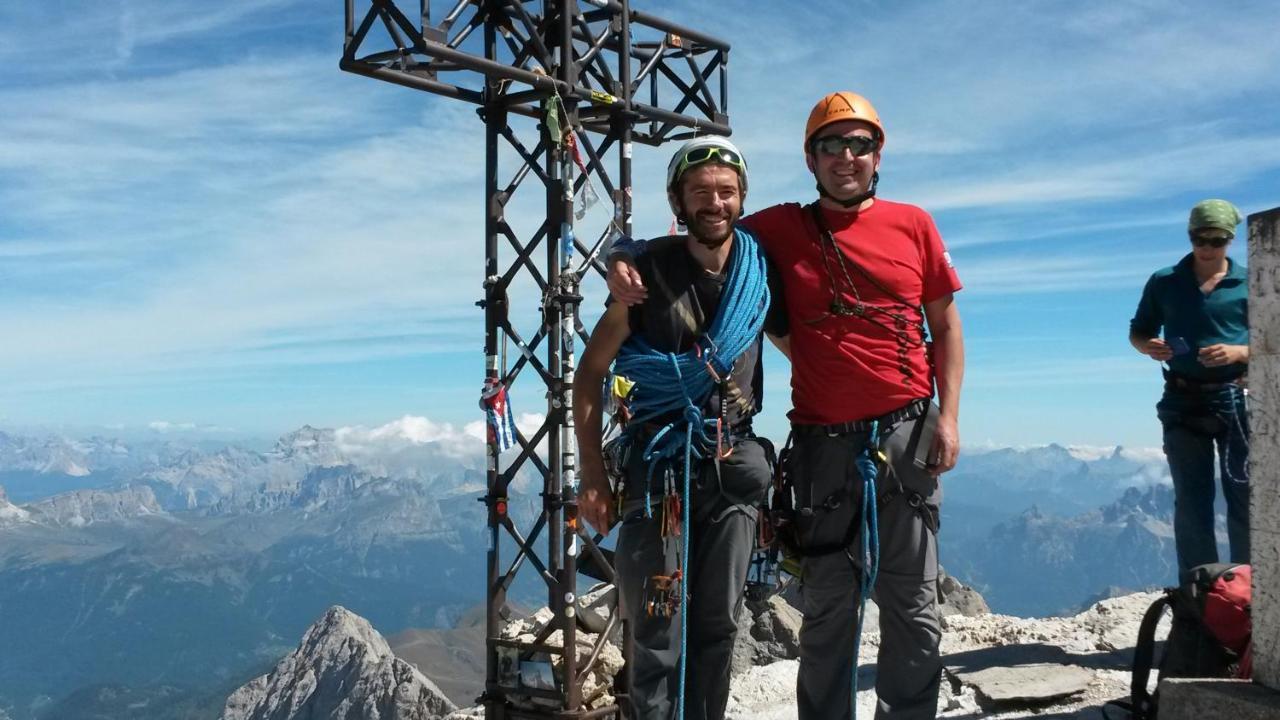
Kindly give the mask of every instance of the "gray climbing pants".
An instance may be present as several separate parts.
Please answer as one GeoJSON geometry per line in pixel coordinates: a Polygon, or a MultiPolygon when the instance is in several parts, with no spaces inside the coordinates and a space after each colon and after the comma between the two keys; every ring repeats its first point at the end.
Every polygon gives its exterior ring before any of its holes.
{"type": "MultiPolygon", "coordinates": [[[[736,444],[732,455],[721,462],[717,478],[714,463],[702,463],[693,490],[688,580],[687,666],[685,676],[685,718],[692,720],[722,720],[728,699],[731,659],[750,560],[756,541],[756,510],[749,502],[736,502],[719,491],[721,485],[742,489],[759,488],[746,494],[762,498],[772,474],[763,447],[749,437],[736,444]]],[[[670,575],[677,566],[680,537],[661,538],[661,506],[655,508],[651,518],[645,518],[643,490],[628,494],[616,548],[615,562],[622,608],[633,635],[633,656],[628,663],[632,717],[638,720],[669,720],[675,717],[679,699],[680,619],[678,610],[669,617],[648,614],[645,603],[654,597],[653,576],[670,575]]],[[[648,469],[642,463],[628,463],[628,488],[642,487],[648,469]]],[[[655,502],[663,496],[660,492],[651,494],[655,502]]]]}
{"type": "MultiPolygon", "coordinates": [[[[800,547],[806,552],[802,560],[803,625],[801,631],[797,699],[799,720],[841,720],[851,717],[856,621],[860,597],[862,536],[859,532],[864,485],[856,460],[868,443],[868,433],[831,434],[816,426],[795,426],[789,471],[794,484],[800,547]]],[[[876,663],[877,720],[935,719],[941,672],[939,645],[941,637],[936,588],[938,569],[936,532],[942,493],[937,477],[912,465],[914,447],[910,441],[917,420],[907,420],[883,431],[883,447],[890,462],[878,481],[879,570],[873,596],[879,608],[880,648],[876,663]]]]}

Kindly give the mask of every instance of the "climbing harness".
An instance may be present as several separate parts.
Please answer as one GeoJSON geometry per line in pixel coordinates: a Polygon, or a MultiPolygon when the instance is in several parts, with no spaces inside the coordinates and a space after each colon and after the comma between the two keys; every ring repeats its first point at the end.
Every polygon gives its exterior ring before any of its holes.
{"type": "MultiPolygon", "coordinates": [[[[1247,446],[1249,438],[1249,396],[1246,376],[1218,382],[1201,381],[1185,376],[1165,367],[1162,371],[1165,381],[1166,393],[1171,393],[1192,404],[1191,408],[1181,407],[1175,411],[1180,419],[1174,422],[1198,435],[1214,437],[1235,435],[1242,438],[1247,446]]],[[[1232,482],[1248,482],[1247,477],[1236,477],[1231,473],[1232,443],[1228,439],[1221,445],[1222,465],[1232,482]]]]}
{"type": "MultiPolygon", "coordinates": [[[[862,485],[859,519],[852,521],[843,539],[820,545],[801,547],[797,535],[797,518],[836,510],[852,492],[852,488],[842,489],[817,504],[812,496],[805,506],[797,508],[790,476],[791,435],[780,454],[767,519],[772,529],[769,551],[760,558],[762,578],[770,561],[775,562],[782,571],[795,576],[801,576],[800,558],[827,555],[842,551],[859,571],[850,700],[854,720],[857,714],[857,677],[861,639],[864,627],[866,602],[876,586],[880,564],[879,513],[884,504],[901,494],[913,509],[922,513],[922,519],[932,532],[937,532],[937,523],[921,494],[900,487],[885,491],[880,486],[883,471],[889,466],[889,459],[884,450],[885,438],[901,423],[918,419],[928,412],[929,400],[922,399],[878,418],[824,426],[795,426],[828,437],[866,433],[866,443],[852,459],[862,485]],[[853,549],[859,536],[858,550],[853,549]]],[[[913,442],[932,442],[932,438],[913,434],[913,442]]],[[[756,592],[764,594],[763,588],[757,587],[756,592]]]]}

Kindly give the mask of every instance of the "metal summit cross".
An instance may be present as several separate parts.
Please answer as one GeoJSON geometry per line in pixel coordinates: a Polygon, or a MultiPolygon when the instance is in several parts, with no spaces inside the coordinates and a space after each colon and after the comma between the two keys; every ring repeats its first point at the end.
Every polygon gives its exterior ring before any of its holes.
{"type": "MultiPolygon", "coordinates": [[[[606,620],[581,610],[577,582],[580,567],[599,579],[614,580],[608,556],[578,521],[571,402],[575,338],[588,338],[579,317],[580,283],[588,273],[604,274],[600,256],[614,237],[631,231],[631,167],[633,142],[655,145],[704,133],[728,134],[727,99],[728,43],[631,9],[628,0],[456,0],[446,12],[426,1],[346,0],[342,70],[476,104],[485,129],[484,249],[485,397],[502,399],[523,375],[541,381],[547,404],[546,419],[534,433],[489,433],[486,506],[488,522],[485,709],[487,718],[591,718],[620,716],[626,688],[615,687],[618,703],[601,702],[605,686],[587,687],[591,672],[600,666],[603,644],[622,622],[614,604],[606,620]],[[552,619],[529,641],[503,635],[506,596],[523,567],[545,582],[552,619]],[[540,503],[523,532],[509,508],[508,487],[531,467],[542,477],[540,503]],[[575,232],[602,198],[614,207],[590,234],[575,232]],[[578,653],[578,628],[594,629],[595,643],[578,653]],[[516,347],[516,361],[507,365],[507,346],[516,347]],[[546,553],[540,555],[537,540],[545,532],[546,553]],[[533,258],[540,247],[545,255],[540,268],[533,258]],[[516,194],[531,185],[544,192],[516,194]],[[509,453],[500,452],[507,440],[515,445],[509,453]],[[500,248],[511,254],[503,267],[500,248]]],[[[505,408],[490,406],[500,420],[505,408]]]]}

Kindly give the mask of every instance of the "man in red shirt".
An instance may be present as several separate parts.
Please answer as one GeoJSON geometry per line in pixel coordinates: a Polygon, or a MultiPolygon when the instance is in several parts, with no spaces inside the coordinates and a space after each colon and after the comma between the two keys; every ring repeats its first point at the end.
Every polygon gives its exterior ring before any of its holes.
{"type": "MultiPolygon", "coordinates": [[[[847,91],[826,95],[812,110],[805,130],[805,159],[816,179],[819,199],[810,205],[779,204],[745,218],[782,277],[791,332],[781,346],[792,362],[793,439],[787,468],[793,482],[804,604],[797,700],[800,720],[851,717],[860,601],[863,587],[872,585],[880,612],[881,639],[877,668],[877,719],[935,718],[941,669],[937,601],[937,530],[942,491],[937,477],[955,466],[959,446],[957,421],[964,363],[962,329],[952,294],[962,288],[932,219],[923,209],[874,197],[885,133],[877,112],[865,98],[847,91]],[[867,488],[875,487],[876,502],[863,505],[867,488]],[[878,527],[871,539],[864,527],[878,527]]],[[[611,255],[609,288],[618,301],[642,303],[647,292],[625,255],[611,255]]]]}

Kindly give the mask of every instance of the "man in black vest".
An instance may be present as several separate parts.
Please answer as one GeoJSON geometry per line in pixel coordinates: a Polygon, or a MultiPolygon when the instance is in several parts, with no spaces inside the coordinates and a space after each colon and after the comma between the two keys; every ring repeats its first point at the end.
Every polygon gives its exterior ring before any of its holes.
{"type": "Polygon", "coordinates": [[[736,623],[756,534],[756,507],[763,502],[770,480],[772,447],[751,432],[751,418],[761,407],[762,383],[760,324],[765,323],[771,335],[785,336],[785,310],[769,304],[764,258],[750,235],[736,228],[747,186],[745,159],[731,142],[710,136],[689,142],[672,158],[668,174],[668,200],[689,234],[655,240],[637,267],[654,293],[642,307],[611,302],[591,335],[575,377],[573,403],[581,466],[579,514],[596,529],[606,533],[620,519],[615,562],[622,609],[634,634],[634,652],[628,663],[633,717],[660,720],[676,717],[683,692],[685,718],[717,720],[725,715],[736,623]],[[639,412],[625,430],[611,470],[620,487],[612,488],[601,445],[602,389],[612,363],[650,352],[656,375],[636,372],[633,407],[651,402],[655,394],[672,393],[689,406],[680,411],[639,412]],[[663,378],[664,357],[674,363],[679,354],[706,360],[706,397],[689,397],[690,372],[663,378]],[[733,358],[712,358],[726,341],[711,330],[738,327],[743,352],[733,358]],[[684,678],[680,676],[681,645],[687,643],[684,678]],[[755,274],[739,269],[750,254],[755,274]],[[687,458],[693,458],[685,485],[687,458]],[[688,639],[680,637],[683,619],[688,639]]]}

